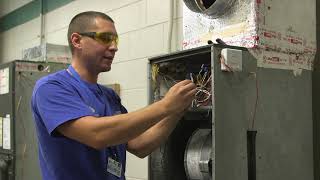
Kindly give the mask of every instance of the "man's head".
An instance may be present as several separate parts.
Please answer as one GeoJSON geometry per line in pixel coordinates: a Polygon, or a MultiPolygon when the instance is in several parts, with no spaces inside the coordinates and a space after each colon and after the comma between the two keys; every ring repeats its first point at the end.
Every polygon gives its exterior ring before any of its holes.
{"type": "Polygon", "coordinates": [[[69,25],[68,34],[68,41],[72,54],[74,58],[91,71],[102,72],[111,70],[111,64],[116,51],[117,51],[118,36],[114,25],[114,21],[107,15],[103,13],[99,12],[91,11],[86,11],[88,12],[83,12],[75,16],[71,21],[69,25]]]}
{"type": "Polygon", "coordinates": [[[114,23],[114,22],[111,17],[103,13],[94,11],[88,11],[80,13],[73,17],[69,25],[68,32],[67,36],[70,49],[73,55],[73,52],[74,48],[71,41],[71,37],[72,33],[76,33],[87,32],[91,29],[95,27],[96,27],[96,19],[99,18],[114,23]]]}

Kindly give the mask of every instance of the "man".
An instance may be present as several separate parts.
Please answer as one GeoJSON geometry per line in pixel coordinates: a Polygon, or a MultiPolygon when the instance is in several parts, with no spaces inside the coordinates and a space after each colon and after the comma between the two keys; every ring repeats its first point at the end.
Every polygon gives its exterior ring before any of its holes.
{"type": "Polygon", "coordinates": [[[117,49],[118,36],[112,19],[103,13],[90,11],[78,14],[71,20],[68,31],[68,39],[72,54],[72,62],[68,69],[52,74],[39,80],[35,86],[32,98],[32,108],[36,126],[39,143],[39,158],[43,179],[48,180],[104,180],[125,179],[126,150],[141,158],[148,155],[166,139],[191,103],[195,94],[195,85],[189,80],[185,80],[178,83],[171,88],[163,99],[137,111],[128,113],[120,103],[120,99],[113,90],[97,84],[98,73],[109,71],[117,49]]]}

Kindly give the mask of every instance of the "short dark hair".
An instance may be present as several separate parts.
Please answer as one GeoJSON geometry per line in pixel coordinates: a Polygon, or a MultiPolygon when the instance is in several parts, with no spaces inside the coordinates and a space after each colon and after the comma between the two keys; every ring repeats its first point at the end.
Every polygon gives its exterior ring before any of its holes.
{"type": "Polygon", "coordinates": [[[107,21],[114,23],[114,22],[111,17],[101,12],[91,11],[88,11],[80,13],[73,17],[69,25],[67,34],[68,42],[71,52],[73,55],[74,48],[71,41],[71,34],[75,32],[86,32],[90,30],[92,28],[96,26],[95,21],[96,18],[101,18],[107,21]]]}

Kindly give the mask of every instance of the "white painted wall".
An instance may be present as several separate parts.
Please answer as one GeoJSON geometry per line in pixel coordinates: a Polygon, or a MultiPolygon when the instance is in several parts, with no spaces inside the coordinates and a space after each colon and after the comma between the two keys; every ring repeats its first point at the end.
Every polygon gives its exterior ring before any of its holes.
{"type": "Polygon", "coordinates": [[[6,14],[7,14],[12,11],[34,0],[0,0],[0,17],[6,14]]]}
{"type": "MultiPolygon", "coordinates": [[[[111,72],[100,74],[99,82],[103,84],[119,83],[121,87],[121,97],[124,104],[129,111],[134,111],[147,105],[147,69],[148,57],[162,54],[167,52],[167,40],[169,13],[169,4],[171,0],[91,0],[76,0],[45,15],[45,22],[46,41],[50,43],[67,45],[67,40],[66,36],[68,24],[73,16],[80,12],[90,10],[101,11],[106,13],[114,19],[116,27],[120,36],[119,49],[114,61],[111,72]]],[[[39,33],[40,35],[40,20],[37,18],[0,34],[0,62],[8,62],[22,57],[22,50],[28,48],[33,47],[40,44],[39,33]]],[[[148,158],[140,159],[128,154],[128,159],[126,175],[128,180],[144,180],[148,179],[148,158]]],[[[172,46],[173,50],[178,50],[182,49],[182,0],[173,0],[175,5],[172,46]]],[[[5,14],[13,10],[9,2],[15,2],[16,8],[20,7],[18,2],[24,3],[31,1],[11,0],[7,0],[1,4],[1,13],[5,14]],[[10,11],[5,11],[7,5],[10,11]]]]}

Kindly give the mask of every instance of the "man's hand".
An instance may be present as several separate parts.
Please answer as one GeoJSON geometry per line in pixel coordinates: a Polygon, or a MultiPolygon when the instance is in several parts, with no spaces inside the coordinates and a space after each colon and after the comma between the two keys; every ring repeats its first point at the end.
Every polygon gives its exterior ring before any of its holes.
{"type": "Polygon", "coordinates": [[[180,113],[190,106],[195,96],[196,90],[196,85],[190,80],[184,80],[180,82],[171,87],[163,99],[170,111],[177,113],[180,113]]]}

